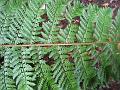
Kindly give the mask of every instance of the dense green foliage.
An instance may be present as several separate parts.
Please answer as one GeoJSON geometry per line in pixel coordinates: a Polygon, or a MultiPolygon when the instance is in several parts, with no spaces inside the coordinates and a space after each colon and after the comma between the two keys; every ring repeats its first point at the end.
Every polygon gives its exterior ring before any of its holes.
{"type": "Polygon", "coordinates": [[[115,42],[118,42],[120,39],[119,34],[120,36],[120,10],[115,19],[112,19],[112,9],[108,8],[100,8],[94,5],[90,5],[86,6],[80,3],[80,0],[0,0],[0,45],[7,45],[11,44],[15,45],[28,44],[35,45],[33,44],[68,43],[76,43],[97,42],[95,43],[104,42],[109,42],[102,44],[96,44],[94,43],[89,45],[63,46],[58,46],[42,47],[38,46],[24,47],[19,47],[15,46],[11,47],[0,47],[0,51],[1,57],[4,57],[4,62],[1,63],[0,68],[0,90],[97,90],[98,87],[102,87],[103,85],[107,85],[108,81],[113,80],[120,80],[120,51],[115,42]],[[76,20],[73,19],[76,17],[80,17],[80,23],[76,20]],[[63,29],[61,23],[61,22],[65,22],[63,24],[67,24],[63,29]],[[42,18],[42,15],[48,15],[44,18],[42,18]],[[45,9],[41,8],[44,5],[46,5],[45,9]],[[48,20],[45,19],[48,18],[48,20]]]}

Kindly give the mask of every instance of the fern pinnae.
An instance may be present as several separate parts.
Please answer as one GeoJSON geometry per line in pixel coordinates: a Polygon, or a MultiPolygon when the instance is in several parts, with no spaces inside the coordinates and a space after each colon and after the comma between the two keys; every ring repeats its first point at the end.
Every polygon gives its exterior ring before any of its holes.
{"type": "Polygon", "coordinates": [[[6,48],[6,50],[4,54],[5,54],[4,61],[4,65],[1,70],[1,71],[0,75],[1,73],[0,80],[1,78],[0,83],[0,89],[3,90],[17,90],[17,85],[16,87],[15,82],[12,77],[13,75],[12,69],[14,68],[11,67],[11,63],[10,60],[12,59],[11,54],[11,49],[10,48],[6,48]],[[2,78],[2,76],[3,76],[3,77],[2,78]]]}
{"type": "Polygon", "coordinates": [[[72,89],[76,87],[77,88],[75,83],[76,83],[75,77],[74,76],[70,78],[69,75],[73,75],[73,71],[68,71],[70,70],[74,67],[72,65],[69,61],[65,61],[68,60],[67,57],[68,56],[64,53],[67,52],[65,49],[65,46],[64,49],[59,46],[56,47],[55,46],[53,50],[57,51],[53,53],[55,53],[53,56],[53,58],[56,59],[55,63],[57,64],[53,65],[53,70],[54,74],[53,72],[53,78],[54,78],[56,82],[58,82],[59,87],[61,87],[61,88],[66,90],[66,89],[70,88],[68,89],[72,89]],[[54,58],[54,55],[58,57],[56,57],[54,58]],[[68,66],[71,65],[71,68],[68,66]],[[64,50],[65,52],[63,52],[64,50]]]}
{"type": "MultiPolygon", "coordinates": [[[[43,36],[44,41],[47,41],[48,43],[52,43],[53,41],[53,43],[58,42],[57,33],[58,35],[59,29],[56,25],[57,24],[60,22],[56,21],[61,19],[60,16],[61,18],[61,13],[62,13],[65,7],[65,5],[68,1],[69,0],[64,0],[60,1],[54,0],[56,1],[52,1],[48,3],[47,4],[46,9],[48,17],[50,21],[44,24],[43,26],[44,29],[44,25],[47,26],[45,24],[48,24],[49,28],[50,29],[46,29],[50,31],[49,32],[48,36],[45,40],[45,37],[43,36]],[[50,23],[50,27],[49,25],[50,23]]],[[[44,33],[46,34],[45,31],[44,33]]],[[[44,42],[42,42],[44,43],[46,43],[44,42]]]]}
{"type": "Polygon", "coordinates": [[[102,41],[109,41],[110,36],[110,32],[109,32],[110,28],[112,25],[112,13],[110,8],[106,9],[100,9],[98,13],[99,16],[101,16],[97,18],[96,22],[95,35],[95,36],[97,40],[102,41]],[[104,21],[104,22],[103,23],[103,21],[104,21]],[[100,33],[101,33],[101,34],[100,35],[100,33]],[[108,34],[109,33],[109,36],[108,34]],[[98,38],[99,38],[100,39],[98,39],[98,38]]]}
{"type": "Polygon", "coordinates": [[[94,29],[95,25],[94,25],[96,21],[97,15],[97,9],[96,11],[97,7],[98,6],[91,5],[90,4],[86,10],[83,10],[83,16],[80,17],[81,23],[80,21],[80,25],[77,35],[76,33],[76,37],[77,37],[79,42],[91,42],[91,40],[94,41],[93,34],[94,36],[94,29]]]}
{"type": "Polygon", "coordinates": [[[45,60],[43,59],[46,59],[42,57],[45,57],[43,56],[47,54],[48,50],[42,47],[37,47],[39,48],[35,47],[32,47],[31,50],[31,56],[35,65],[34,69],[34,73],[33,77],[35,80],[39,80],[40,81],[36,82],[36,87],[35,85],[36,89],[43,90],[43,89],[46,90],[49,88],[53,90],[58,90],[58,88],[56,84],[54,82],[52,77],[51,68],[50,66],[46,64],[45,60]],[[35,57],[37,55],[40,57],[35,57]]]}
{"type": "Polygon", "coordinates": [[[120,28],[120,21],[119,23],[120,17],[119,18],[120,14],[120,10],[118,10],[118,13],[115,19],[114,21],[113,19],[112,27],[112,31],[111,29],[112,34],[112,38],[111,36],[112,40],[117,41],[119,41],[120,39],[119,40],[120,28]]]}

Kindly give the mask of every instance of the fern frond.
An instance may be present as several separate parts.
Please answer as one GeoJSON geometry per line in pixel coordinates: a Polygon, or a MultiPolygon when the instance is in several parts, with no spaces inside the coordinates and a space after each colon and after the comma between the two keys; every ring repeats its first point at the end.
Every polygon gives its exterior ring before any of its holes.
{"type": "Polygon", "coordinates": [[[81,19],[80,24],[81,24],[79,28],[78,33],[76,35],[79,42],[90,42],[94,41],[94,36],[93,38],[95,25],[97,15],[98,7],[94,5],[89,5],[86,10],[85,8],[82,15],[84,16],[81,16],[80,21],[81,19]]]}
{"type": "Polygon", "coordinates": [[[37,21],[37,18],[39,13],[40,5],[39,7],[40,1],[39,3],[36,1],[32,1],[28,3],[29,8],[26,8],[25,13],[25,15],[24,13],[22,17],[24,18],[24,19],[21,26],[22,26],[20,30],[20,36],[19,34],[20,38],[24,38],[26,40],[23,40],[27,42],[26,43],[32,43],[37,41],[35,41],[37,37],[38,40],[37,36],[35,36],[34,32],[36,32],[36,31],[35,27],[34,27],[37,21]],[[28,41],[29,39],[29,42],[28,41]]]}
{"type": "MultiPolygon", "coordinates": [[[[55,20],[60,20],[63,14],[66,7],[66,3],[67,4],[69,0],[53,0],[55,1],[52,0],[52,1],[48,3],[46,8],[47,14],[51,22],[55,23],[57,21],[55,20]]],[[[54,24],[53,23],[53,25],[54,25],[54,24]]]]}
{"type": "Polygon", "coordinates": [[[13,15],[8,15],[3,12],[1,12],[0,17],[2,21],[0,23],[1,24],[0,31],[1,36],[0,37],[1,37],[0,40],[1,40],[0,44],[6,44],[11,43],[11,45],[14,41],[13,42],[14,38],[13,40],[14,37],[11,35],[10,28],[10,24],[12,24],[11,20],[12,16],[13,15]]]}
{"type": "Polygon", "coordinates": [[[66,9],[65,16],[67,19],[67,21],[68,19],[70,23],[71,22],[73,18],[77,16],[81,16],[82,14],[82,10],[83,12],[84,6],[82,4],[82,2],[81,4],[79,0],[74,0],[68,4],[66,9]]]}
{"type": "Polygon", "coordinates": [[[74,48],[73,57],[75,61],[75,74],[76,72],[78,83],[77,81],[78,84],[83,83],[83,85],[81,85],[81,88],[85,90],[87,90],[89,88],[90,90],[91,86],[92,88],[97,87],[97,82],[96,85],[93,86],[95,87],[93,87],[90,82],[93,80],[93,84],[95,84],[94,81],[96,78],[96,71],[92,65],[93,62],[91,60],[91,55],[90,57],[88,53],[91,48],[90,46],[78,46],[74,48]]]}
{"type": "MultiPolygon", "coordinates": [[[[68,21],[66,21],[67,22],[69,21],[69,23],[68,23],[69,25],[67,25],[67,27],[65,29],[61,29],[59,30],[58,38],[60,42],[64,42],[64,43],[77,42],[75,34],[76,35],[76,32],[78,31],[79,23],[81,22],[79,20],[77,21],[77,19],[79,19],[80,15],[82,14],[83,6],[80,3],[79,1],[74,1],[69,3],[69,4],[67,5],[66,12],[65,12],[65,17],[68,21]],[[78,24],[75,24],[75,22],[78,22],[78,24]],[[78,18],[76,19],[76,17],[78,18]],[[74,20],[75,18],[76,20],[74,20]],[[74,13],[74,14],[73,14],[74,13]]],[[[63,20],[64,22],[65,20],[63,20]]]]}
{"type": "Polygon", "coordinates": [[[21,49],[17,48],[13,48],[13,52],[12,56],[14,57],[11,62],[12,62],[13,72],[13,78],[16,82],[17,88],[19,90],[33,90],[33,86],[35,85],[33,81],[34,81],[32,77],[33,75],[33,70],[32,65],[31,67],[32,61],[30,59],[30,54],[29,56],[30,52],[29,54],[30,49],[24,48],[21,49]]]}
{"type": "Polygon", "coordinates": [[[95,32],[95,36],[98,42],[99,41],[103,41],[101,42],[108,41],[109,41],[110,35],[110,29],[112,25],[112,10],[109,8],[102,8],[104,9],[100,9],[97,16],[98,18],[96,20],[96,25],[95,32]]]}
{"type": "Polygon", "coordinates": [[[113,47],[115,45],[109,44],[107,44],[103,46],[99,45],[95,48],[95,52],[96,51],[94,54],[94,57],[96,60],[94,64],[92,65],[96,67],[97,73],[96,72],[98,83],[100,86],[107,85],[108,82],[112,79],[114,80],[114,78],[112,78],[112,77],[113,71],[112,73],[113,63],[112,63],[114,59],[116,61],[115,57],[113,60],[114,55],[113,57],[114,54],[113,51],[114,50],[113,47]],[[96,56],[95,54],[96,52],[97,54],[96,56]]]}
{"type": "Polygon", "coordinates": [[[8,14],[12,13],[19,9],[22,5],[31,0],[16,0],[18,1],[14,0],[1,0],[0,4],[2,4],[0,6],[4,8],[2,9],[8,14]]]}
{"type": "Polygon", "coordinates": [[[113,56],[111,61],[112,65],[112,75],[115,81],[116,80],[120,80],[120,72],[118,68],[120,68],[120,59],[119,61],[120,57],[120,52],[117,48],[117,45],[112,46],[113,48],[113,50],[111,50],[115,52],[112,52],[112,56],[113,56]]]}
{"type": "Polygon", "coordinates": [[[34,72],[35,70],[34,74],[33,79],[36,79],[36,84],[35,88],[38,90],[46,90],[50,89],[54,90],[58,90],[58,88],[54,81],[52,77],[51,68],[50,66],[46,64],[46,60],[43,60],[47,57],[43,58],[44,56],[45,55],[46,55],[48,51],[44,48],[38,47],[39,48],[33,47],[31,47],[31,56],[33,60],[31,61],[33,61],[35,65],[34,72]]]}
{"type": "Polygon", "coordinates": [[[39,22],[39,13],[41,12],[40,8],[43,2],[41,2],[36,0],[32,0],[29,2],[24,3],[17,11],[13,12],[15,13],[8,14],[6,13],[5,15],[5,12],[1,13],[1,20],[4,20],[2,21],[1,22],[1,38],[4,43],[1,42],[1,44],[13,43],[17,44],[22,43],[31,43],[35,42],[34,43],[39,41],[39,38],[36,33],[38,32],[36,28],[38,26],[35,24],[39,22]]]}
{"type": "Polygon", "coordinates": [[[58,22],[59,24],[58,20],[62,20],[60,19],[64,18],[63,14],[66,7],[66,5],[68,2],[68,0],[54,0],[56,1],[52,1],[48,3],[47,2],[46,10],[48,17],[50,21],[46,23],[44,23],[43,28],[44,28],[44,32],[42,32],[43,38],[41,38],[41,42],[46,43],[46,42],[49,43],[54,43],[59,42],[57,37],[58,31],[59,33],[59,28],[57,26],[58,22]],[[47,33],[48,32],[50,33],[47,33]]]}
{"type": "Polygon", "coordinates": [[[57,35],[58,31],[59,30],[55,27],[57,26],[52,25],[52,23],[51,22],[47,22],[43,24],[43,27],[44,31],[42,33],[41,31],[41,35],[44,37],[40,38],[40,41],[43,43],[45,43],[58,42],[57,37],[54,35],[57,35]]]}
{"type": "Polygon", "coordinates": [[[38,82],[38,86],[37,86],[39,90],[46,90],[50,89],[54,90],[58,90],[58,87],[55,83],[52,77],[52,75],[50,67],[47,65],[46,64],[44,60],[40,60],[38,64],[36,64],[37,66],[36,71],[38,71],[37,74],[38,77],[35,79],[40,80],[38,82]]]}
{"type": "Polygon", "coordinates": [[[55,79],[55,83],[58,83],[59,88],[66,90],[70,89],[71,90],[75,89],[76,90],[78,89],[78,87],[76,83],[76,78],[75,80],[73,69],[74,71],[73,63],[71,63],[69,62],[67,53],[68,51],[66,50],[68,50],[65,46],[64,48],[59,46],[55,47],[52,47],[52,50],[50,54],[50,57],[53,57],[55,60],[55,64],[54,64],[52,69],[53,71],[53,78],[55,79]]]}
{"type": "Polygon", "coordinates": [[[112,30],[111,31],[112,35],[111,39],[112,37],[112,40],[116,41],[120,41],[119,36],[120,38],[120,21],[119,23],[120,19],[120,11],[119,9],[116,17],[114,21],[113,22],[112,30]]]}
{"type": "Polygon", "coordinates": [[[13,75],[12,69],[13,69],[11,66],[11,62],[10,62],[12,58],[11,55],[11,49],[9,48],[7,48],[5,53],[4,56],[4,64],[1,68],[0,73],[0,90],[17,90],[17,85],[16,87],[15,82],[12,77],[13,75]]]}

